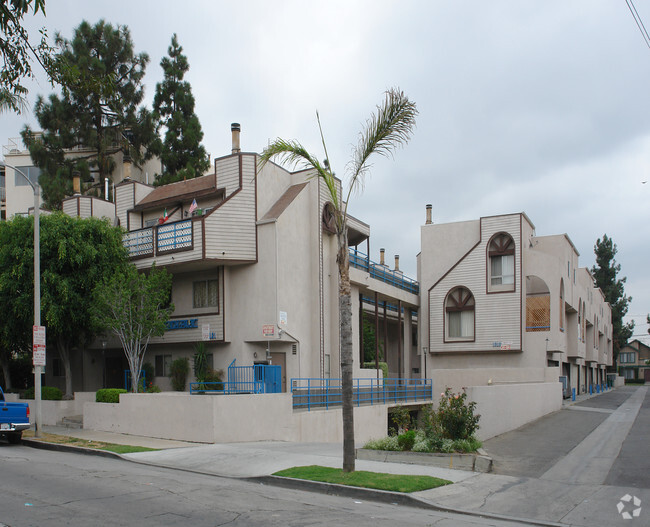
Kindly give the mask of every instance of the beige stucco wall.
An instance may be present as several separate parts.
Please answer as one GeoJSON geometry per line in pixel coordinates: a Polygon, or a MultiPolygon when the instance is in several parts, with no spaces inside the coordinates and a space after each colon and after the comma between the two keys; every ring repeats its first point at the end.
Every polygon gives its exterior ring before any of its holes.
{"type": "Polygon", "coordinates": [[[480,439],[484,440],[517,428],[524,425],[552,412],[560,410],[562,406],[561,384],[557,382],[549,382],[547,383],[513,384],[485,386],[472,386],[467,389],[468,400],[477,402],[476,413],[481,415],[478,434],[480,439]]]}
{"type": "MultiPolygon", "coordinates": [[[[155,394],[122,394],[117,404],[87,402],[83,407],[84,427],[88,429],[154,437],[207,443],[274,440],[304,442],[342,442],[342,418],[340,409],[294,412],[291,405],[291,394],[216,396],[205,396],[174,393],[155,394]]],[[[355,442],[361,443],[373,438],[384,436],[387,432],[387,404],[355,408],[355,442]]]]}

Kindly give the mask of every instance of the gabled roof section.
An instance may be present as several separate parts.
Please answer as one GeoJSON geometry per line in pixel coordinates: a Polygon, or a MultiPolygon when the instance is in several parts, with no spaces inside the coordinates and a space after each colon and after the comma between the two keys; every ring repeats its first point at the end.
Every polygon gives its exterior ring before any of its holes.
{"type": "Polygon", "coordinates": [[[216,177],[214,173],[210,175],[202,176],[188,180],[172,183],[156,188],[134,206],[133,211],[140,211],[175,204],[195,198],[212,196],[216,197],[225,194],[225,190],[216,187],[216,177]]]}
{"type": "Polygon", "coordinates": [[[281,215],[300,193],[307,185],[309,183],[305,182],[300,184],[294,185],[288,188],[285,192],[273,205],[265,215],[265,216],[258,221],[263,222],[278,219],[281,215]]]}

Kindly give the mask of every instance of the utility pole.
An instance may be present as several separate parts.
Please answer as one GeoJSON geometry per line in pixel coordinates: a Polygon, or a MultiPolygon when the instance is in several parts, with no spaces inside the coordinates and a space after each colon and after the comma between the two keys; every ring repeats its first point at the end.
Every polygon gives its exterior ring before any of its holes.
{"type": "Polygon", "coordinates": [[[34,183],[18,168],[2,162],[3,165],[12,169],[23,177],[33,189],[34,197],[34,316],[33,347],[33,356],[35,383],[35,437],[40,438],[42,426],[41,395],[41,382],[42,368],[45,364],[45,342],[44,327],[42,334],[43,341],[42,345],[36,342],[36,335],[41,333],[41,318],[40,295],[40,220],[39,216],[40,202],[40,188],[38,183],[34,183]],[[42,352],[42,357],[36,353],[37,346],[42,352]]]}

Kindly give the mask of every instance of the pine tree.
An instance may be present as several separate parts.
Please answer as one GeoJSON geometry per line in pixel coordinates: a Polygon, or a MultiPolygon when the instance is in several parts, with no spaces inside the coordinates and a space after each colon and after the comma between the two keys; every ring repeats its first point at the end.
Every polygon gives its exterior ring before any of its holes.
{"type": "Polygon", "coordinates": [[[164,170],[162,177],[157,179],[156,185],[164,184],[200,176],[209,168],[209,161],[205,149],[201,143],[203,134],[198,117],[194,112],[195,102],[189,82],[183,80],[185,74],[189,69],[189,64],[186,56],[182,54],[183,49],[178,42],[177,35],[173,34],[167,57],[163,57],[160,63],[164,73],[164,81],[157,84],[153,107],[159,130],[165,128],[164,142],[159,143],[159,151],[164,170]]]}
{"type": "Polygon", "coordinates": [[[85,21],[75,30],[71,42],[57,34],[56,43],[60,50],[59,59],[75,72],[75,81],[63,87],[61,96],[52,93],[47,100],[40,96],[35,107],[35,113],[43,134],[36,141],[28,126],[22,132],[24,142],[28,145],[33,162],[41,169],[40,182],[47,207],[59,210],[63,198],[72,193],[72,174],[77,171],[85,182],[96,180],[100,186],[105,177],[112,177],[116,165],[114,154],[120,151],[128,153],[136,165],[153,156],[150,145],[156,139],[152,113],[139,105],[143,100],[144,88],[141,84],[149,58],[146,53],[135,54],[129,30],[126,26],[114,27],[102,20],[94,26],[85,21]],[[72,159],[65,152],[79,147],[79,154],[72,159]],[[101,82],[108,76],[112,76],[114,82],[101,82]]]}
{"type": "Polygon", "coordinates": [[[596,258],[596,264],[592,268],[592,273],[596,286],[601,289],[612,310],[613,342],[614,357],[616,361],[620,349],[627,343],[633,332],[634,322],[623,324],[623,317],[627,314],[629,302],[633,299],[625,295],[624,288],[626,277],[616,278],[621,268],[614,258],[617,252],[617,245],[605,234],[602,239],[598,239],[594,247],[596,258]]]}

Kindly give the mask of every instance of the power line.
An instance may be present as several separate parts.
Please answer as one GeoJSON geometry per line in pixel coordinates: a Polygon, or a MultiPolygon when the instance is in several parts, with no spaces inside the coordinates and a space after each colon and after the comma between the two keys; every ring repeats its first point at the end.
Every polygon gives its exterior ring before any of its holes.
{"type": "Polygon", "coordinates": [[[625,0],[628,7],[638,27],[647,46],[650,48],[650,36],[647,31],[633,3],[633,0],[625,0]]]}

